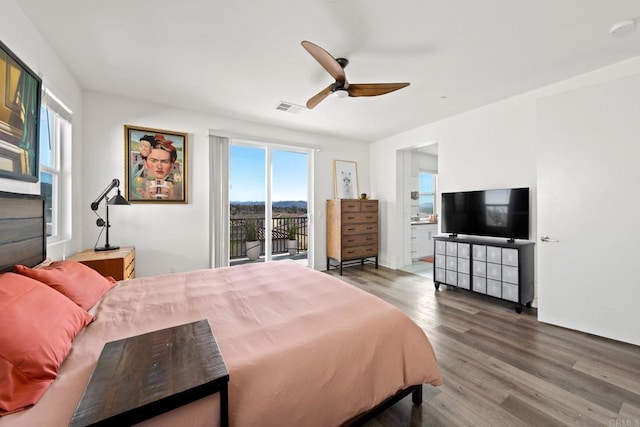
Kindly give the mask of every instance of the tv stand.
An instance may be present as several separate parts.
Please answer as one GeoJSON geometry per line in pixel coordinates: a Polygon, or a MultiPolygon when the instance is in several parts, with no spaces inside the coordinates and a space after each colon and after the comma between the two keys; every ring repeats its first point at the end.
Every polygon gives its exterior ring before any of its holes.
{"type": "Polygon", "coordinates": [[[515,242],[512,238],[506,242],[493,239],[473,238],[453,238],[449,236],[435,236],[434,241],[434,285],[437,290],[442,284],[459,288],[516,303],[515,311],[520,314],[524,306],[530,307],[534,297],[534,243],[530,241],[515,242]]]}

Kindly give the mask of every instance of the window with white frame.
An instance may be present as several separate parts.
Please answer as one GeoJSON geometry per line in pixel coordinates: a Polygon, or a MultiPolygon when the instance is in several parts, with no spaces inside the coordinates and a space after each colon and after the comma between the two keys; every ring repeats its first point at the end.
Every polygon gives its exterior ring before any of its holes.
{"type": "Polygon", "coordinates": [[[58,99],[49,92],[45,90],[41,107],[39,146],[40,177],[41,193],[45,198],[45,209],[46,231],[49,243],[67,238],[70,232],[67,228],[62,214],[70,199],[70,195],[65,194],[65,189],[70,187],[64,183],[66,177],[64,170],[65,160],[64,155],[71,155],[65,151],[70,147],[71,135],[71,113],[58,99]]]}
{"type": "Polygon", "coordinates": [[[420,171],[419,174],[419,207],[418,211],[421,216],[425,216],[433,214],[436,212],[436,174],[420,171]]]}

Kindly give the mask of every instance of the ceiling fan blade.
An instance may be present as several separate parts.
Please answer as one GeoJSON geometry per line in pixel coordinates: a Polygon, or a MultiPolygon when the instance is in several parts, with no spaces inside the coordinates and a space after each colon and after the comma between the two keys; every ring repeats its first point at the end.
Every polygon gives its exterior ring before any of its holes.
{"type": "Polygon", "coordinates": [[[350,84],[348,88],[349,94],[350,97],[371,96],[375,96],[389,93],[405,87],[411,83],[372,83],[370,84],[350,84]]]}
{"type": "Polygon", "coordinates": [[[336,81],[343,81],[346,79],[344,69],[332,55],[320,47],[309,41],[302,41],[301,44],[325,69],[336,81]]]}
{"type": "Polygon", "coordinates": [[[330,85],[315,95],[307,101],[306,106],[309,110],[313,108],[328,96],[331,92],[331,85],[330,85]]]}

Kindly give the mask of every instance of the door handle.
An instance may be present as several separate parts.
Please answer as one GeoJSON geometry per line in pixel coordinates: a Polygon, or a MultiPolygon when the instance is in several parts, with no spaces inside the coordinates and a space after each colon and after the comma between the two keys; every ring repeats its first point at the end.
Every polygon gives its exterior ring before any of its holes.
{"type": "Polygon", "coordinates": [[[544,242],[559,242],[559,240],[553,239],[552,239],[548,236],[541,236],[541,241],[544,242]]]}

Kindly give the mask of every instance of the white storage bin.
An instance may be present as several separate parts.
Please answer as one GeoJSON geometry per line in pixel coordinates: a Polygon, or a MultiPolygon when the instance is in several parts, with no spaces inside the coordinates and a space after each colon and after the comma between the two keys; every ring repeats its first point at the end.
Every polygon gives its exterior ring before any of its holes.
{"type": "Polygon", "coordinates": [[[518,286],[516,285],[511,284],[507,283],[503,283],[502,286],[502,298],[510,301],[517,302],[519,301],[518,290],[518,286]]]}
{"type": "Polygon", "coordinates": [[[485,294],[486,294],[486,279],[485,277],[473,276],[473,291],[478,293],[485,294]]]}

